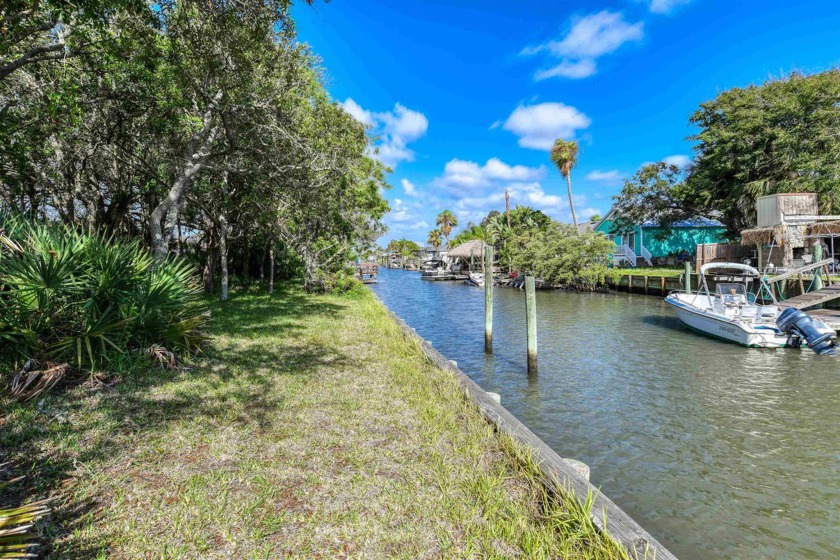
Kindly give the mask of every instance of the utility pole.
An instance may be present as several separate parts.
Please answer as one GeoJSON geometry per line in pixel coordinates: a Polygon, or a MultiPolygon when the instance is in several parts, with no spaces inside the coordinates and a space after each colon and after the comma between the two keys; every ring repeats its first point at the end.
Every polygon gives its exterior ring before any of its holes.
{"type": "Polygon", "coordinates": [[[510,198],[509,189],[505,189],[506,212],[507,225],[509,229],[511,227],[510,216],[510,198]]]}

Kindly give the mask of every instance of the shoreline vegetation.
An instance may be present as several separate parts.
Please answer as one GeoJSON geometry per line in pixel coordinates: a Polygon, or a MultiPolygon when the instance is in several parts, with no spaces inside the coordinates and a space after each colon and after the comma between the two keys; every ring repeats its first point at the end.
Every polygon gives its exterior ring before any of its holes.
{"type": "Polygon", "coordinates": [[[566,496],[549,496],[527,451],[496,434],[460,390],[453,376],[426,361],[419,347],[402,337],[400,328],[373,294],[360,287],[340,296],[307,294],[296,284],[279,284],[272,296],[253,289],[231,293],[230,303],[211,303],[213,345],[186,370],[172,371],[156,368],[127,368],[118,383],[68,388],[26,405],[4,401],[0,445],[16,474],[27,476],[5,491],[52,498],[53,515],[40,522],[47,557],[273,558],[280,556],[323,557],[429,557],[628,558],[626,553],[592,524],[587,505],[566,496]]]}

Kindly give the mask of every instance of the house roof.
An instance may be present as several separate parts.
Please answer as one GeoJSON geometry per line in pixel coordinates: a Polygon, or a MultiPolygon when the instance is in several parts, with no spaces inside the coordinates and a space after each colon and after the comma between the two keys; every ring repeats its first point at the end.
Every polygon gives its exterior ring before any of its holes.
{"type": "MultiPolygon", "coordinates": [[[[673,223],[671,227],[681,228],[682,227],[724,227],[723,223],[716,219],[698,216],[694,218],[673,223]]],[[[608,219],[614,214],[614,207],[609,210],[610,211],[593,226],[596,230],[608,219]]],[[[648,220],[641,224],[641,227],[659,227],[657,220],[648,220]]]]}
{"type": "MultiPolygon", "coordinates": [[[[671,227],[723,227],[723,223],[718,220],[699,216],[692,219],[679,221],[672,224],[671,227]]],[[[657,227],[660,225],[654,220],[650,220],[643,223],[641,227],[657,227]]]]}

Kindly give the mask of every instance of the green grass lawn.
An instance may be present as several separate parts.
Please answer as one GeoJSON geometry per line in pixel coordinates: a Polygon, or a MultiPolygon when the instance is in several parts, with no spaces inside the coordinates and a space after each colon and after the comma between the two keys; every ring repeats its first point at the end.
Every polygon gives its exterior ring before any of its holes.
{"type": "Polygon", "coordinates": [[[0,401],[0,462],[11,461],[13,474],[26,474],[26,480],[13,487],[18,499],[52,496],[55,512],[42,526],[46,552],[50,558],[430,558],[445,557],[550,558],[627,558],[614,543],[596,531],[584,506],[566,497],[548,498],[526,453],[498,436],[463,396],[451,374],[430,366],[414,343],[406,340],[380,303],[365,289],[343,296],[314,296],[288,285],[273,295],[237,292],[227,304],[213,303],[212,346],[190,371],[129,370],[115,386],[92,389],[77,386],[26,406],[0,401]]]}

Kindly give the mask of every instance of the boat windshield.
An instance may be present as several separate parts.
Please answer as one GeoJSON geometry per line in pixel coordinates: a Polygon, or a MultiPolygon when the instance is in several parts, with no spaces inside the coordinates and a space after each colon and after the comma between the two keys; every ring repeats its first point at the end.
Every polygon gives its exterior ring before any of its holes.
{"type": "Polygon", "coordinates": [[[744,284],[734,283],[719,283],[716,288],[716,296],[722,301],[727,304],[732,304],[736,305],[741,304],[746,304],[748,301],[746,288],[744,284]]]}

